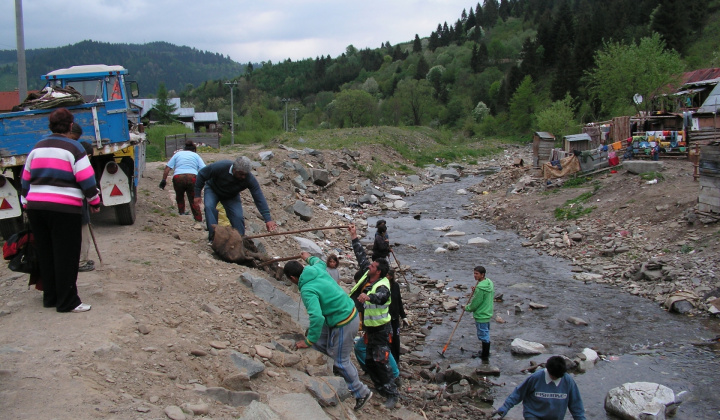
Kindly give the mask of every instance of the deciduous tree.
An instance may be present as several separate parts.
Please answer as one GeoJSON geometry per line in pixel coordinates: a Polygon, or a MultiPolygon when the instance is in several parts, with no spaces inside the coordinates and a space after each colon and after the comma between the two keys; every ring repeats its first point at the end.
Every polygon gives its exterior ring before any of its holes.
{"type": "Polygon", "coordinates": [[[625,115],[633,109],[638,112],[642,109],[649,111],[649,105],[654,96],[671,91],[678,82],[684,68],[684,64],[677,52],[666,50],[664,42],[656,32],[650,37],[642,38],[638,44],[610,43],[605,43],[604,47],[595,54],[595,63],[596,67],[587,74],[589,80],[591,84],[591,93],[601,101],[603,111],[607,116],[625,115]],[[644,98],[642,105],[636,104],[632,99],[637,93],[644,98]]]}

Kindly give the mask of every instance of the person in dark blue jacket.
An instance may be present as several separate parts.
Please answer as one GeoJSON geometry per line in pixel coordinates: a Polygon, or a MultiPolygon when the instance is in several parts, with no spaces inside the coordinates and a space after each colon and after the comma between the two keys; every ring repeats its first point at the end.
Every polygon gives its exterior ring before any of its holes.
{"type": "Polygon", "coordinates": [[[202,203],[201,192],[205,188],[204,207],[209,241],[214,240],[214,227],[218,222],[218,213],[217,208],[218,202],[222,203],[231,224],[241,235],[245,236],[245,224],[241,197],[239,192],[249,189],[256,206],[266,223],[266,228],[270,233],[278,227],[271,217],[269,207],[258,182],[251,172],[252,167],[251,162],[247,157],[241,156],[234,161],[223,160],[210,164],[199,170],[196,178],[194,203],[198,206],[202,203]]]}
{"type": "Polygon", "coordinates": [[[503,406],[493,412],[493,416],[497,415],[502,419],[511,408],[521,402],[523,403],[523,416],[525,420],[563,420],[568,409],[569,409],[574,420],[586,420],[585,412],[581,396],[578,388],[572,377],[566,373],[567,369],[564,357],[554,356],[547,359],[546,368],[535,372],[516,388],[511,395],[507,397],[503,406]]]}

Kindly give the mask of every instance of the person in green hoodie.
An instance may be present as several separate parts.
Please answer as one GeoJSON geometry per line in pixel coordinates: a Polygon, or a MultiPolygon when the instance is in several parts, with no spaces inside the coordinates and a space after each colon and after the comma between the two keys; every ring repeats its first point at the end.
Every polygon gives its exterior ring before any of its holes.
{"type": "MultiPolygon", "coordinates": [[[[490,352],[490,336],[489,334],[490,326],[489,322],[493,315],[494,285],[492,281],[485,277],[486,273],[486,269],[482,266],[478,266],[474,268],[474,277],[477,282],[470,303],[465,307],[465,311],[472,312],[475,319],[478,339],[481,341],[482,349],[478,354],[483,361],[488,361],[490,352]]],[[[478,357],[474,354],[473,357],[478,357]]]]}
{"type": "Polygon", "coordinates": [[[309,317],[309,325],[306,338],[296,343],[298,349],[311,347],[333,359],[334,364],[345,380],[349,390],[356,399],[355,411],[361,409],[374,393],[360,380],[357,369],[349,358],[354,346],[354,338],[359,328],[359,318],[355,303],[327,272],[326,265],[321,259],[303,251],[300,257],[310,265],[305,267],[297,261],[291,261],[285,264],[283,271],[290,281],[297,285],[309,317]]]}

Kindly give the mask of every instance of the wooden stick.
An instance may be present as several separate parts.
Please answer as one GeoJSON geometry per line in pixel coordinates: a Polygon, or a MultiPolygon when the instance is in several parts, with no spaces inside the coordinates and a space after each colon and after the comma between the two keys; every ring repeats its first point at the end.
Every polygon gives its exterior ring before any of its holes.
{"type": "Polygon", "coordinates": [[[257,265],[260,267],[276,262],[287,261],[301,258],[301,255],[296,255],[296,256],[277,258],[265,261],[257,265]]]}
{"type": "Polygon", "coordinates": [[[336,229],[348,228],[350,226],[344,225],[340,226],[332,226],[326,227],[310,228],[292,231],[284,232],[275,232],[243,237],[246,239],[253,239],[265,237],[283,235],[299,233],[319,230],[336,229]]]}

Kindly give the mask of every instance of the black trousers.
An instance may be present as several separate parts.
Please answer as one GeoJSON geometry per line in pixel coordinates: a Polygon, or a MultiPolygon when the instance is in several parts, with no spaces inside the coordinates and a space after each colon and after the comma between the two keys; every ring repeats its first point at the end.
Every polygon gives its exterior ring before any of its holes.
{"type": "Polygon", "coordinates": [[[366,361],[366,369],[375,386],[381,393],[387,396],[394,396],[398,395],[397,388],[393,379],[392,371],[388,362],[390,353],[389,342],[389,338],[391,334],[391,325],[389,323],[378,327],[366,327],[365,330],[367,338],[366,361]]]}
{"type": "Polygon", "coordinates": [[[55,307],[58,312],[70,312],[82,303],[77,292],[77,279],[82,237],[81,226],[81,214],[66,213],[44,210],[27,210],[27,214],[34,237],[34,241],[42,282],[44,307],[55,307]]]}
{"type": "Polygon", "coordinates": [[[400,319],[392,319],[391,321],[392,335],[392,339],[390,345],[391,352],[396,362],[399,364],[400,360],[400,337],[399,335],[400,319]]]}

